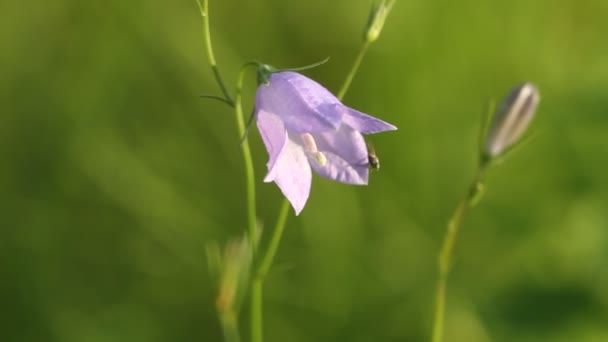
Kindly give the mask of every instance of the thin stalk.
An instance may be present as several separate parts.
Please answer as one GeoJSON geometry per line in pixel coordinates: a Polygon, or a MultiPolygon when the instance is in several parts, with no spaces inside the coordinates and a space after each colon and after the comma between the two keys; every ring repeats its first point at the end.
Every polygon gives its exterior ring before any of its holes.
{"type": "Polygon", "coordinates": [[[252,280],[251,289],[250,323],[251,333],[251,342],[263,342],[263,321],[262,310],[263,288],[263,279],[256,277],[252,280]]]}
{"type": "Polygon", "coordinates": [[[287,219],[287,215],[289,211],[290,205],[288,201],[284,200],[281,205],[278,216],[273,235],[266,251],[260,263],[256,276],[260,278],[264,279],[270,269],[275,256],[278,249],[287,219]]]}
{"type": "Polygon", "coordinates": [[[452,257],[458,231],[467,212],[471,208],[476,204],[479,199],[480,193],[482,190],[481,183],[487,166],[483,162],[478,169],[477,173],[466,194],[459,203],[448,222],[446,231],[442,245],[439,253],[438,262],[438,277],[435,296],[435,302],[431,342],[441,342],[443,337],[443,328],[445,312],[446,293],[448,276],[452,265],[452,257]]]}
{"type": "MultiPolygon", "coordinates": [[[[241,146],[245,170],[247,195],[246,193],[247,219],[248,234],[252,252],[255,257],[257,246],[256,242],[257,233],[255,187],[255,183],[254,170],[250,147],[249,146],[248,139],[245,137],[242,141],[241,146]]],[[[246,129],[242,106],[242,90],[245,72],[248,66],[255,66],[255,63],[246,63],[241,69],[238,76],[236,84],[234,105],[239,137],[243,137],[246,129]]]]}
{"type": "Polygon", "coordinates": [[[362,46],[351,68],[351,69],[337,95],[337,97],[341,100],[343,99],[351,84],[354,77],[357,72],[364,57],[367,51],[367,50],[371,43],[366,41],[362,46]]]}
{"type": "Polygon", "coordinates": [[[282,203],[272,237],[258,267],[258,269],[252,282],[251,319],[251,342],[261,342],[263,339],[263,319],[262,310],[263,288],[263,283],[269,271],[279,246],[286,222],[290,204],[285,198],[282,203]]]}
{"type": "Polygon", "coordinates": [[[225,86],[215,59],[211,41],[209,19],[208,0],[203,0],[202,5],[200,0],[196,0],[203,22],[203,33],[205,45],[206,53],[207,51],[208,62],[211,67],[214,74],[216,80],[222,92],[226,102],[232,106],[234,106],[234,101],[231,97],[226,86],[225,86]]]}

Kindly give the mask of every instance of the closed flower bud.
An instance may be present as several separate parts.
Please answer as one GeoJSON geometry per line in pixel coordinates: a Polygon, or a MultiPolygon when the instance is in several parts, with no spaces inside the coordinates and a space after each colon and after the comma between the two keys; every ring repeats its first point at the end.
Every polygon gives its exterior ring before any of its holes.
{"type": "Polygon", "coordinates": [[[384,25],[386,19],[395,1],[396,0],[383,0],[377,5],[373,6],[368,22],[364,37],[364,41],[371,43],[378,39],[384,25]]]}
{"type": "Polygon", "coordinates": [[[490,159],[498,156],[502,154],[516,143],[521,137],[529,125],[535,113],[540,97],[537,89],[532,83],[525,83],[514,88],[503,100],[494,115],[487,135],[483,152],[485,159],[490,159]]]}

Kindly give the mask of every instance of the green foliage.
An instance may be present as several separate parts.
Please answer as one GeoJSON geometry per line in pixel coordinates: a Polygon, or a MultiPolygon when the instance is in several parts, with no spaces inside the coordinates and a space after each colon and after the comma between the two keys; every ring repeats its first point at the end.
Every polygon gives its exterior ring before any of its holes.
{"type": "MultiPolygon", "coordinates": [[[[428,340],[438,251],[447,219],[470,182],[477,163],[479,117],[488,98],[499,98],[514,85],[527,80],[537,84],[542,98],[532,129],[536,138],[488,174],[484,200],[469,214],[459,234],[448,292],[445,333],[447,341],[608,341],[608,210],[608,184],[605,170],[608,166],[608,60],[606,16],[608,5],[601,1],[397,1],[377,42],[369,51],[343,102],[399,126],[399,131],[372,137],[383,169],[371,174],[370,187],[351,187],[315,177],[310,199],[300,218],[290,220],[265,288],[265,332],[268,341],[419,341],[428,340]]],[[[102,4],[60,0],[37,3],[11,2],[1,4],[3,23],[0,33],[0,93],[3,101],[0,116],[0,301],[0,341],[220,341],[222,331],[215,313],[215,283],[206,269],[205,244],[241,236],[247,227],[244,173],[234,112],[222,102],[199,98],[201,94],[221,95],[204,55],[200,18],[195,2],[106,1],[102,4]]],[[[345,1],[222,1],[211,1],[211,25],[217,62],[231,90],[241,63],[252,60],[284,67],[310,64],[330,55],[328,64],[304,72],[336,93],[358,50],[370,3],[345,1]]],[[[256,170],[259,217],[264,228],[260,243],[265,244],[282,199],[275,185],[262,183],[267,156],[256,131],[249,132],[256,170]]],[[[256,77],[251,74],[244,91],[246,113],[250,112],[256,77]]]]}

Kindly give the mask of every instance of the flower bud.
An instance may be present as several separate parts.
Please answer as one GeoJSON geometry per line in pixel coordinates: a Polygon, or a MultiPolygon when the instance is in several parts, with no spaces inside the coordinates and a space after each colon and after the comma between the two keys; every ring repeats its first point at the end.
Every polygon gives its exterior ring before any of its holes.
{"type": "Polygon", "coordinates": [[[519,140],[529,125],[533,117],[540,98],[537,88],[532,83],[525,83],[516,87],[505,97],[495,113],[493,117],[492,123],[486,137],[485,146],[483,150],[484,157],[488,159],[501,155],[514,144],[519,140]]]}
{"type": "Polygon", "coordinates": [[[382,0],[378,5],[374,5],[371,10],[366,30],[364,36],[364,41],[369,43],[373,42],[378,39],[381,32],[386,19],[395,1],[396,0],[382,0]]]}

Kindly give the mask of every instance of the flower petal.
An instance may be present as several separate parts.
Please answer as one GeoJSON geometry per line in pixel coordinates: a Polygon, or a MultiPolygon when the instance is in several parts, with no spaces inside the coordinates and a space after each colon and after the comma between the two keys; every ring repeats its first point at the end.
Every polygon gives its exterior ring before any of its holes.
{"type": "Polygon", "coordinates": [[[261,84],[258,88],[256,95],[256,107],[279,115],[288,130],[300,133],[309,133],[320,132],[337,129],[340,125],[345,112],[344,107],[336,97],[318,83],[304,76],[294,72],[281,72],[272,74],[269,78],[269,85],[261,84]]]}
{"type": "Polygon", "coordinates": [[[345,116],[344,114],[343,121],[354,129],[364,134],[371,134],[391,130],[397,130],[397,127],[390,124],[381,120],[366,114],[353,109],[349,108],[345,116]]]}
{"type": "Polygon", "coordinates": [[[313,157],[309,156],[310,165],[320,176],[343,183],[359,185],[368,185],[369,170],[367,164],[351,164],[346,161],[340,156],[330,152],[324,152],[327,161],[323,166],[316,162],[313,157]]]}
{"type": "Polygon", "coordinates": [[[285,145],[287,141],[287,132],[282,121],[281,121],[279,116],[270,112],[260,109],[256,109],[255,118],[256,116],[256,123],[269,155],[269,159],[267,166],[269,170],[272,168],[285,145]]]}
{"type": "Polygon", "coordinates": [[[365,142],[361,134],[347,125],[342,125],[336,132],[325,132],[314,135],[318,150],[326,156],[328,162],[323,165],[319,164],[312,156],[309,156],[310,164],[318,174],[324,177],[344,183],[353,184],[367,184],[369,172],[368,167],[368,154],[365,142]]]}
{"type": "Polygon", "coordinates": [[[331,132],[318,133],[313,135],[317,144],[319,151],[326,152],[330,152],[338,155],[347,162],[351,164],[366,164],[368,155],[366,143],[361,133],[357,131],[345,124],[342,124],[338,130],[331,132]]]}
{"type": "Polygon", "coordinates": [[[286,142],[273,165],[269,167],[269,171],[263,182],[275,182],[281,190],[285,197],[289,200],[297,215],[301,212],[305,205],[309,196],[310,192],[312,176],[308,159],[302,147],[288,135],[286,142]]]}

